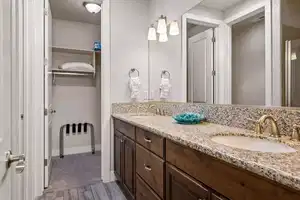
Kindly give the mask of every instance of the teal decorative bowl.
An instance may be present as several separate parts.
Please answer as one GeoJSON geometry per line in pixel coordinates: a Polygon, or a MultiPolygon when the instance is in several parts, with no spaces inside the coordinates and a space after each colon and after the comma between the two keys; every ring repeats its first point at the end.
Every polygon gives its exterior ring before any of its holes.
{"type": "Polygon", "coordinates": [[[173,117],[173,118],[177,123],[182,124],[199,124],[200,122],[205,121],[205,118],[203,114],[193,113],[184,113],[174,116],[173,117]]]}

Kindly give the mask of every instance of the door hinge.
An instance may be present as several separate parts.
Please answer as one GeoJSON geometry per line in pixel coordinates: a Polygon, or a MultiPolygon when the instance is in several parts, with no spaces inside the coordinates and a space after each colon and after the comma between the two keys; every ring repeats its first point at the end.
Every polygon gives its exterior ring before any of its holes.
{"type": "Polygon", "coordinates": [[[216,76],[216,71],[214,69],[212,72],[212,76],[216,76]]]}
{"type": "Polygon", "coordinates": [[[48,64],[48,59],[46,58],[44,58],[44,66],[47,66],[48,64]]]}
{"type": "Polygon", "coordinates": [[[216,39],[213,35],[212,40],[212,42],[215,43],[216,41],[216,39]]]}
{"type": "Polygon", "coordinates": [[[44,111],[44,115],[47,116],[48,114],[48,109],[45,108],[44,111]]]}
{"type": "Polygon", "coordinates": [[[47,16],[49,12],[48,11],[45,7],[44,11],[44,15],[47,16]]]}
{"type": "Polygon", "coordinates": [[[48,159],[44,159],[44,166],[48,166],[48,159]]]}

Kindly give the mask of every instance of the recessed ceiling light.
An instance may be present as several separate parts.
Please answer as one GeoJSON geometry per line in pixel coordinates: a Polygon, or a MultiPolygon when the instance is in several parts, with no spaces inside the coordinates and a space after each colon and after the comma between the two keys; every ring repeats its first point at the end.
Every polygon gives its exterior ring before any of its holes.
{"type": "Polygon", "coordinates": [[[84,2],[83,5],[87,10],[89,12],[95,14],[101,11],[101,6],[99,4],[92,2],[84,2]]]}

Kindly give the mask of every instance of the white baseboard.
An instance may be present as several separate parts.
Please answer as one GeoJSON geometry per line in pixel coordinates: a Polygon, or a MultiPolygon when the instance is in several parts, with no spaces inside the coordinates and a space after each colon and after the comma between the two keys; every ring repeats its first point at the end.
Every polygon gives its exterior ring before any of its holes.
{"type": "MultiPolygon", "coordinates": [[[[75,154],[91,152],[91,147],[90,145],[88,146],[82,146],[76,147],[64,148],[64,155],[68,155],[75,154]]],[[[56,150],[52,150],[52,156],[59,156],[59,149],[54,149],[56,150]]],[[[95,150],[98,151],[102,150],[101,149],[101,145],[100,144],[96,144],[95,146],[95,150]]]]}
{"type": "Polygon", "coordinates": [[[111,173],[111,177],[110,178],[111,182],[117,181],[116,180],[115,172],[112,170],[111,173]]]}

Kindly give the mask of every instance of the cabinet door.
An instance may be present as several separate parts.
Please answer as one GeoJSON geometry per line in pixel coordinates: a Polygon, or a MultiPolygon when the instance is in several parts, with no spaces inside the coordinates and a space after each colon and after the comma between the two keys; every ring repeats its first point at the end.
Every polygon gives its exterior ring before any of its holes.
{"type": "Polygon", "coordinates": [[[124,141],[124,173],[123,182],[125,186],[129,193],[133,196],[135,187],[135,143],[131,140],[129,138],[125,138],[124,141]]]}
{"type": "Polygon", "coordinates": [[[115,175],[118,181],[122,182],[124,180],[122,179],[123,173],[123,159],[124,159],[122,155],[123,153],[123,143],[124,143],[123,139],[123,135],[117,131],[115,129],[114,140],[114,165],[115,175]]]}
{"type": "Polygon", "coordinates": [[[181,199],[188,200],[209,200],[209,190],[192,178],[176,169],[176,168],[168,164],[166,168],[166,200],[183,200],[181,199]]]}
{"type": "Polygon", "coordinates": [[[218,195],[213,193],[211,199],[212,200],[227,200],[227,199],[218,195]]]}

